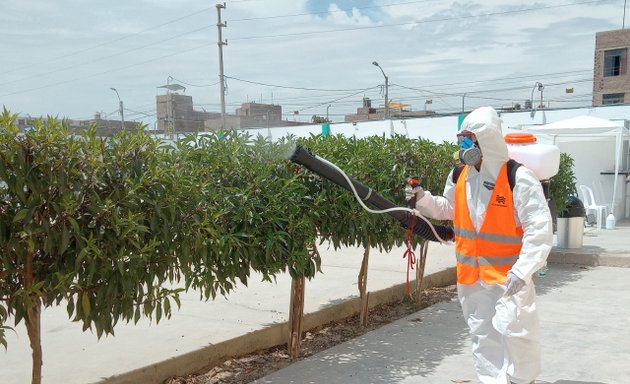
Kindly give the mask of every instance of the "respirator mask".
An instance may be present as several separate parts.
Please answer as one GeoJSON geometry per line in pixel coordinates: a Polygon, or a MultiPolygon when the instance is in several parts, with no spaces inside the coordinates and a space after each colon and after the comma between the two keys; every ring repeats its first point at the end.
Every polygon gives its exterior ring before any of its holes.
{"type": "Polygon", "coordinates": [[[458,134],[458,142],[460,146],[459,150],[454,153],[453,157],[457,165],[465,165],[474,166],[478,164],[481,160],[482,156],[481,151],[476,141],[473,141],[474,136],[472,134],[468,135],[464,134],[458,134]]]}

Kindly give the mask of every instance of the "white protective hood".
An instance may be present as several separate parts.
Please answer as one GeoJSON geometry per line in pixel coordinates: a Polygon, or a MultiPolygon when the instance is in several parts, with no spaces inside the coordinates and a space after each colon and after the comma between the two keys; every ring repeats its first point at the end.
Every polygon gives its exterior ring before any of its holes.
{"type": "Polygon", "coordinates": [[[481,107],[471,112],[464,120],[461,125],[461,131],[466,130],[475,134],[483,157],[480,173],[488,173],[495,181],[501,167],[508,159],[508,149],[503,136],[501,128],[501,121],[496,111],[491,107],[481,107]]]}
{"type": "MultiPolygon", "coordinates": [[[[533,273],[543,266],[551,249],[553,238],[551,219],[546,200],[540,183],[532,171],[524,167],[519,167],[516,172],[516,182],[513,193],[515,211],[514,216],[516,225],[524,227],[523,246],[518,260],[512,268],[512,272],[524,281],[529,282],[533,273]]],[[[466,178],[467,186],[467,202],[472,222],[478,232],[481,228],[492,192],[500,169],[508,160],[508,150],[501,131],[501,119],[492,107],[481,107],[471,112],[462,122],[461,130],[466,130],[475,134],[482,153],[482,163],[479,171],[474,167],[469,167],[466,178]]],[[[452,220],[454,216],[455,185],[450,174],[446,181],[443,196],[433,196],[428,190],[416,204],[416,209],[423,215],[442,220],[452,220]]]]}

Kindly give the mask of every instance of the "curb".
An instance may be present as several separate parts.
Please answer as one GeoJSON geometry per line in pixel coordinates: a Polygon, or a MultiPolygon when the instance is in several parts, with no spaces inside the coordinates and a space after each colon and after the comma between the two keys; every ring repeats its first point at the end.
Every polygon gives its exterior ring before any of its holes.
{"type": "Polygon", "coordinates": [[[584,247],[580,249],[571,250],[571,249],[554,248],[547,258],[549,263],[570,264],[593,266],[620,267],[625,268],[630,268],[630,259],[628,256],[628,251],[610,252],[600,252],[601,248],[588,249],[590,247],[584,247]]]}
{"type": "MultiPolygon", "coordinates": [[[[245,355],[260,350],[288,343],[289,326],[287,321],[280,324],[274,325],[216,344],[131,371],[110,377],[98,382],[98,384],[159,384],[174,376],[182,376],[205,371],[231,358],[245,355]]],[[[361,301],[359,296],[345,301],[304,315],[303,324],[303,333],[308,331],[331,321],[339,320],[360,313],[361,301]]],[[[369,308],[384,304],[392,303],[399,300],[406,295],[406,282],[384,289],[369,293],[369,308]]],[[[423,280],[422,289],[447,286],[455,283],[456,274],[454,266],[444,270],[425,276],[423,280]]]]}

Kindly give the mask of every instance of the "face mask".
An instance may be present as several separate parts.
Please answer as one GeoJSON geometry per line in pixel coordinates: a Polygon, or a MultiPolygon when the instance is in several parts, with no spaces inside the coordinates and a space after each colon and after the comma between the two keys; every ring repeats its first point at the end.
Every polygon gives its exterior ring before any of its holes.
{"type": "Polygon", "coordinates": [[[473,166],[477,165],[481,160],[482,155],[480,149],[474,141],[468,137],[464,136],[460,138],[460,149],[455,152],[453,156],[456,164],[461,164],[473,166]]]}

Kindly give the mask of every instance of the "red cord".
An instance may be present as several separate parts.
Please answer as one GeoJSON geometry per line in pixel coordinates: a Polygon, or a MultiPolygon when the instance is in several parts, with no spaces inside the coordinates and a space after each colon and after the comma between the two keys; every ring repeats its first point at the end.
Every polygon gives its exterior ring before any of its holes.
{"type": "Polygon", "coordinates": [[[412,242],[414,225],[415,225],[416,216],[412,213],[410,222],[410,226],[407,230],[406,234],[406,238],[407,250],[403,253],[403,258],[407,258],[407,269],[406,292],[408,297],[410,297],[410,283],[409,276],[410,270],[414,269],[413,265],[414,265],[416,261],[416,257],[413,251],[412,242]]]}

